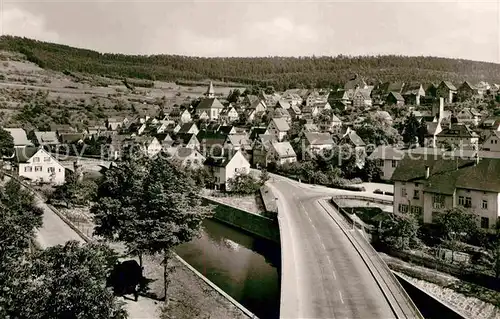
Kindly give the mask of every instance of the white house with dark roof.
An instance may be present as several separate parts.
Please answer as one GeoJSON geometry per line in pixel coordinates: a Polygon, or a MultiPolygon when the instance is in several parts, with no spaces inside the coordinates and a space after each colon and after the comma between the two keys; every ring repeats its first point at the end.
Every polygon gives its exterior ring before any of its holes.
{"type": "Polygon", "coordinates": [[[46,151],[42,148],[37,149],[35,148],[20,148],[16,150],[16,156],[19,163],[19,176],[26,178],[34,182],[51,183],[49,184],[58,185],[63,184],[65,180],[65,167],[60,163],[46,151]]]}
{"type": "Polygon", "coordinates": [[[37,140],[38,145],[43,146],[55,146],[60,144],[57,134],[55,131],[34,131],[34,134],[37,140]]]}
{"type": "Polygon", "coordinates": [[[450,125],[443,127],[442,131],[436,135],[436,143],[437,147],[445,147],[449,146],[458,148],[467,149],[478,150],[479,146],[479,135],[472,130],[466,125],[460,124],[450,124],[450,125]]]}
{"type": "Polygon", "coordinates": [[[481,113],[475,109],[473,108],[465,108],[459,111],[456,117],[459,123],[476,126],[478,125],[481,119],[481,113]]]}
{"type": "Polygon", "coordinates": [[[473,159],[451,158],[453,159],[442,158],[412,159],[408,157],[400,162],[392,177],[394,184],[394,212],[405,214],[410,212],[419,215],[424,223],[431,223],[445,210],[460,206],[477,216],[478,225],[482,228],[493,228],[499,219],[500,193],[500,159],[483,158],[477,157],[473,159]]]}
{"type": "Polygon", "coordinates": [[[223,189],[230,190],[230,185],[228,185],[228,181],[238,175],[243,174],[248,174],[250,171],[250,164],[240,150],[231,154],[225,154],[228,156],[214,157],[209,157],[205,160],[204,165],[206,166],[213,177],[215,186],[218,189],[223,189]]]}
{"type": "Polygon", "coordinates": [[[454,98],[457,93],[457,88],[449,81],[442,81],[439,85],[436,90],[436,95],[439,99],[439,97],[444,98],[445,102],[448,103],[452,103],[454,100],[454,98]]]}
{"type": "Polygon", "coordinates": [[[198,134],[199,130],[196,124],[194,123],[185,123],[187,124],[183,124],[177,133],[180,134],[198,134]]]}
{"type": "Polygon", "coordinates": [[[287,133],[290,129],[290,127],[285,119],[281,118],[273,118],[270,122],[267,128],[266,133],[272,135],[276,137],[278,141],[282,141],[286,137],[287,133]]]}

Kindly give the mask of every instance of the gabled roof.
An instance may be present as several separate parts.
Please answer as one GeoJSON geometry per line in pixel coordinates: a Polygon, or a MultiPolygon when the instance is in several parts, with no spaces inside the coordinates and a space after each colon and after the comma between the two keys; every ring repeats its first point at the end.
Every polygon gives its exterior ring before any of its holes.
{"type": "Polygon", "coordinates": [[[175,136],[174,140],[177,141],[181,141],[184,145],[189,143],[193,138],[193,136],[196,140],[196,135],[191,133],[179,133],[175,136]]]}
{"type": "Polygon", "coordinates": [[[23,146],[32,145],[31,141],[28,140],[26,132],[21,128],[4,128],[4,130],[10,133],[13,139],[14,145],[17,146],[23,146]]]}
{"type": "Polygon", "coordinates": [[[360,95],[366,100],[370,100],[371,98],[371,89],[357,89],[354,94],[354,96],[359,95],[360,95]]]}
{"type": "Polygon", "coordinates": [[[403,94],[404,95],[418,94],[421,88],[424,89],[421,83],[412,83],[404,85],[403,94]]]}
{"type": "Polygon", "coordinates": [[[290,103],[284,100],[279,100],[276,104],[277,109],[278,107],[284,109],[288,109],[290,107],[290,103]]]}
{"type": "Polygon", "coordinates": [[[328,133],[310,132],[303,134],[310,145],[332,145],[335,143],[334,142],[330,134],[328,133]]]}
{"type": "Polygon", "coordinates": [[[442,84],[447,88],[450,90],[455,91],[458,89],[449,81],[442,81],[441,84],[442,84]]]}
{"type": "Polygon", "coordinates": [[[180,134],[186,133],[194,126],[197,130],[197,127],[195,123],[186,123],[184,124],[183,124],[178,132],[180,134]]]}
{"type": "Polygon", "coordinates": [[[38,153],[39,148],[31,146],[28,146],[24,148],[16,148],[15,151],[15,157],[17,162],[20,163],[26,163],[37,151],[38,153]]]}
{"type": "Polygon", "coordinates": [[[288,124],[285,119],[281,118],[274,118],[273,117],[272,122],[277,129],[282,132],[286,132],[290,130],[290,128],[288,124]]]}
{"type": "Polygon", "coordinates": [[[197,107],[198,110],[203,110],[216,108],[221,109],[225,108],[224,107],[217,98],[206,98],[201,100],[197,107]]]}
{"type": "Polygon", "coordinates": [[[306,132],[319,132],[319,129],[316,124],[310,123],[305,123],[303,127],[303,131],[306,132]]]}
{"type": "Polygon", "coordinates": [[[252,127],[250,131],[250,140],[256,140],[259,136],[260,135],[265,133],[267,129],[267,127],[252,127]]]}
{"type": "Polygon", "coordinates": [[[350,132],[346,134],[345,138],[355,145],[359,147],[366,146],[365,142],[359,137],[355,131],[350,131],[350,132]]]}
{"type": "Polygon", "coordinates": [[[336,115],[332,113],[331,118],[332,120],[330,121],[335,122],[340,122],[340,123],[342,122],[336,115]]]}
{"type": "Polygon", "coordinates": [[[401,93],[403,90],[405,83],[403,82],[386,82],[381,84],[379,90],[383,93],[387,94],[392,91],[392,92],[401,93]]]}
{"type": "Polygon", "coordinates": [[[478,137],[477,133],[476,133],[470,129],[467,125],[459,124],[452,124],[451,126],[447,126],[443,128],[442,132],[441,132],[436,136],[443,137],[456,137],[465,138],[478,137]]]}
{"type": "Polygon", "coordinates": [[[466,87],[469,88],[471,90],[477,90],[477,87],[476,87],[469,82],[468,81],[464,81],[460,87],[458,88],[461,89],[466,87]]]}
{"type": "Polygon", "coordinates": [[[43,131],[45,132],[39,131],[35,131],[34,133],[36,137],[39,144],[42,145],[46,144],[50,145],[59,144],[59,140],[57,136],[57,133],[53,131],[43,131]]]}
{"type": "Polygon", "coordinates": [[[217,132],[224,135],[229,135],[230,133],[234,128],[232,125],[223,125],[218,128],[217,132]]]}
{"type": "Polygon", "coordinates": [[[229,141],[232,145],[249,146],[252,144],[245,134],[231,134],[233,135],[228,135],[226,141],[229,141]]]}
{"type": "Polygon", "coordinates": [[[390,93],[389,91],[389,95],[394,97],[396,100],[396,101],[400,102],[404,102],[404,98],[403,97],[399,92],[395,92],[391,91],[390,93]]]}
{"type": "Polygon", "coordinates": [[[296,157],[296,154],[293,148],[289,142],[272,142],[272,146],[277,154],[279,158],[285,158],[296,157]]]}

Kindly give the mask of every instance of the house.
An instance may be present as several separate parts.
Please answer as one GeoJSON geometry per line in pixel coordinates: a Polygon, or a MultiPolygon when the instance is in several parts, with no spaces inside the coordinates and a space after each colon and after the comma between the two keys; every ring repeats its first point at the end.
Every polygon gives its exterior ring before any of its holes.
{"type": "Polygon", "coordinates": [[[409,84],[405,85],[402,95],[405,101],[405,104],[412,105],[420,105],[420,101],[421,97],[425,97],[426,92],[425,91],[422,84],[420,83],[411,83],[413,84],[409,84]]]}
{"type": "Polygon", "coordinates": [[[477,88],[473,85],[467,81],[466,81],[461,84],[457,90],[456,96],[459,101],[464,101],[471,100],[474,98],[479,98],[480,96],[477,88]]]}
{"type": "Polygon", "coordinates": [[[129,123],[130,122],[128,118],[124,117],[125,118],[118,118],[114,117],[112,118],[108,118],[106,121],[106,128],[109,130],[113,131],[117,131],[121,128],[127,126],[129,123]]]}
{"type": "Polygon", "coordinates": [[[484,140],[486,138],[490,135],[492,131],[500,131],[500,117],[487,117],[489,118],[485,118],[482,122],[480,122],[476,130],[479,135],[480,135],[480,139],[484,140]]]}
{"type": "Polygon", "coordinates": [[[173,138],[174,142],[173,145],[175,146],[179,145],[183,147],[194,149],[200,149],[200,143],[198,139],[197,138],[197,134],[191,133],[179,133],[173,138]]]}
{"type": "Polygon", "coordinates": [[[152,157],[156,155],[162,151],[163,147],[156,137],[146,136],[137,136],[132,139],[132,140],[135,144],[139,146],[140,150],[148,157],[152,157]]]}
{"type": "Polygon", "coordinates": [[[399,149],[394,147],[385,145],[381,145],[376,147],[372,153],[368,157],[369,159],[374,160],[376,164],[380,169],[382,173],[380,177],[381,179],[386,181],[391,180],[393,174],[399,162],[404,158],[405,154],[404,150],[399,149]]]}
{"type": "Polygon", "coordinates": [[[488,94],[492,87],[489,83],[484,81],[481,81],[474,86],[477,90],[477,94],[481,97],[488,94]]]}
{"type": "Polygon", "coordinates": [[[204,118],[208,120],[217,120],[224,107],[217,98],[206,98],[202,100],[201,100],[196,109],[197,114],[199,115],[200,119],[204,118]],[[202,114],[205,113],[206,115],[202,114]]]}
{"type": "Polygon", "coordinates": [[[267,128],[266,133],[267,134],[275,136],[277,140],[281,142],[286,137],[287,133],[290,129],[290,127],[285,119],[281,118],[273,118],[270,122],[267,128]]]}
{"type": "Polygon", "coordinates": [[[358,168],[362,168],[365,164],[366,152],[366,145],[365,143],[354,130],[348,129],[346,133],[340,140],[339,144],[342,150],[346,151],[345,148],[347,147],[350,154],[354,155],[356,158],[356,164],[358,168]]]}
{"type": "Polygon", "coordinates": [[[329,95],[324,93],[322,94],[319,92],[315,90],[314,90],[308,94],[305,100],[305,105],[314,105],[312,104],[327,102],[328,100],[329,95]]]}
{"type": "Polygon", "coordinates": [[[9,132],[13,139],[15,149],[16,148],[23,148],[29,146],[33,146],[33,144],[28,138],[25,130],[21,128],[4,128],[5,131],[9,132]]]}
{"type": "Polygon", "coordinates": [[[186,109],[183,110],[179,109],[174,109],[169,115],[169,119],[176,122],[176,123],[180,123],[183,124],[188,123],[192,121],[192,117],[190,112],[186,109]]]}
{"type": "Polygon", "coordinates": [[[321,132],[328,132],[334,134],[338,133],[342,127],[342,122],[336,115],[332,113],[331,116],[325,117],[318,122],[318,125],[321,132]]]}
{"type": "Polygon", "coordinates": [[[258,139],[260,135],[265,134],[267,127],[253,127],[250,129],[249,138],[252,141],[254,141],[258,139]]]}
{"type": "Polygon", "coordinates": [[[395,92],[391,91],[387,96],[386,100],[385,101],[387,105],[403,106],[405,104],[405,100],[402,95],[398,92],[395,92]]]}
{"type": "Polygon", "coordinates": [[[196,137],[200,144],[200,152],[206,157],[217,157],[225,155],[224,148],[224,144],[226,140],[227,136],[223,135],[219,133],[211,133],[204,131],[200,131],[196,137]]]}
{"type": "Polygon", "coordinates": [[[297,157],[295,152],[293,148],[289,142],[272,142],[268,152],[267,157],[268,162],[266,163],[272,162],[276,163],[280,165],[283,165],[287,163],[292,163],[297,161],[297,157]]]}
{"type": "Polygon", "coordinates": [[[291,105],[288,101],[280,99],[280,101],[279,99],[275,105],[275,109],[281,108],[282,109],[286,110],[290,108],[291,106],[291,105]]]}
{"type": "Polygon", "coordinates": [[[344,88],[344,90],[346,90],[365,89],[368,87],[366,82],[360,77],[356,74],[355,76],[345,83],[344,88]]]}
{"type": "Polygon", "coordinates": [[[269,111],[267,115],[267,118],[279,118],[283,119],[290,125],[292,121],[292,119],[288,111],[284,109],[280,108],[276,108],[276,109],[269,111]]]}
{"type": "Polygon", "coordinates": [[[313,104],[313,105],[304,106],[302,109],[301,114],[302,112],[302,118],[308,120],[312,120],[317,117],[320,112],[319,107],[318,109],[317,105],[313,104]]]}
{"type": "Polygon", "coordinates": [[[65,133],[73,133],[77,132],[77,130],[71,126],[67,124],[51,124],[50,127],[50,131],[56,131],[58,135],[65,133]]]}
{"type": "Polygon", "coordinates": [[[320,130],[318,126],[316,124],[312,123],[305,123],[299,135],[302,136],[306,133],[313,132],[320,132],[320,130]]]}
{"type": "Polygon", "coordinates": [[[85,136],[83,133],[62,133],[60,134],[59,135],[59,139],[62,145],[63,144],[80,144],[84,142],[85,136]]]}
{"type": "Polygon", "coordinates": [[[262,100],[259,99],[250,104],[251,105],[247,108],[250,109],[255,110],[257,113],[264,112],[267,110],[267,106],[265,102],[262,100]]]}
{"type": "Polygon", "coordinates": [[[236,108],[232,106],[230,106],[223,109],[220,114],[220,119],[225,123],[231,123],[237,121],[239,118],[239,114],[236,108]]]}
{"type": "Polygon", "coordinates": [[[99,136],[107,131],[107,130],[106,126],[102,125],[93,125],[95,126],[91,126],[87,127],[86,132],[89,135],[99,136]]]}
{"type": "Polygon", "coordinates": [[[346,110],[351,104],[352,106],[352,98],[354,94],[354,90],[346,90],[338,89],[340,90],[330,92],[327,100],[329,104],[330,104],[332,108],[342,110],[340,111],[346,110]]]}
{"type": "Polygon", "coordinates": [[[255,103],[260,101],[260,99],[257,95],[253,95],[247,94],[243,99],[242,104],[246,105],[248,107],[254,104],[255,103]]]}
{"type": "Polygon", "coordinates": [[[436,146],[445,148],[449,146],[449,147],[453,148],[466,149],[478,150],[479,144],[479,135],[473,131],[466,125],[456,123],[458,124],[450,124],[446,127],[444,127],[440,133],[436,135],[436,146]]]}
{"type": "Polygon", "coordinates": [[[176,164],[177,164],[183,168],[190,169],[197,169],[203,167],[206,158],[198,151],[196,149],[184,147],[179,147],[175,148],[171,148],[170,151],[171,161],[176,164]]]}
{"type": "Polygon", "coordinates": [[[48,183],[56,185],[60,185],[64,183],[65,179],[65,167],[60,163],[46,151],[42,148],[36,148],[28,147],[30,148],[16,149],[16,158],[19,164],[19,176],[26,178],[34,182],[39,182],[48,183]]]}
{"type": "Polygon", "coordinates": [[[195,123],[187,123],[182,125],[177,133],[180,134],[194,134],[194,135],[198,134],[199,130],[195,123]]]}
{"type": "Polygon", "coordinates": [[[170,120],[161,120],[159,123],[159,124],[156,129],[156,134],[162,134],[167,132],[172,131],[175,126],[175,122],[170,120]]]}
{"type": "Polygon", "coordinates": [[[303,98],[299,95],[296,93],[285,92],[282,96],[282,100],[289,104],[288,105],[292,106],[301,105],[303,101],[303,98]]]}
{"type": "Polygon", "coordinates": [[[57,134],[55,131],[43,131],[45,132],[39,131],[34,131],[34,134],[36,138],[37,142],[37,146],[50,146],[48,147],[56,146],[60,144],[57,134]]]}
{"type": "Polygon", "coordinates": [[[476,110],[477,109],[471,108],[463,108],[456,116],[456,117],[459,123],[475,126],[479,126],[478,125],[481,119],[481,113],[476,110]]]}
{"type": "Polygon", "coordinates": [[[332,149],[334,145],[334,142],[332,138],[330,133],[309,132],[304,134],[303,144],[306,151],[312,154],[317,154],[322,152],[328,149],[332,149]]]}
{"type": "Polygon", "coordinates": [[[208,169],[212,176],[214,180],[214,185],[216,189],[221,189],[230,190],[230,185],[228,185],[228,181],[238,175],[243,174],[248,174],[250,171],[250,164],[241,151],[237,151],[231,155],[215,157],[209,157],[205,160],[204,164],[208,169]]]}
{"type": "Polygon", "coordinates": [[[439,85],[436,90],[436,97],[440,97],[444,98],[445,102],[448,103],[453,103],[454,99],[455,96],[457,92],[457,88],[449,81],[442,81],[439,85]]]}
{"type": "Polygon", "coordinates": [[[489,151],[500,152],[500,131],[495,130],[497,131],[491,131],[489,136],[487,136],[483,143],[481,147],[482,150],[489,151]]]}
{"type": "Polygon", "coordinates": [[[426,133],[424,137],[424,145],[428,147],[432,147],[435,148],[438,146],[437,139],[437,135],[441,133],[442,131],[442,127],[440,122],[436,121],[437,122],[426,122],[426,133]]]}
{"type": "Polygon", "coordinates": [[[295,106],[291,106],[288,110],[288,112],[292,121],[300,120],[302,117],[302,112],[300,108],[298,106],[294,105],[295,106]]]}
{"type": "Polygon", "coordinates": [[[368,108],[372,106],[371,91],[371,89],[356,89],[353,96],[352,100],[352,104],[353,108],[357,109],[361,109],[368,108]]]}
{"type": "Polygon", "coordinates": [[[482,158],[468,159],[456,158],[448,159],[441,157],[437,158],[417,159],[405,158],[400,162],[392,177],[394,184],[394,213],[404,213],[411,212],[420,216],[424,223],[432,223],[444,210],[459,206],[465,208],[478,217],[477,220],[480,227],[487,229],[495,226],[499,218],[500,190],[500,159],[490,159],[482,158]]]}
{"type": "Polygon", "coordinates": [[[224,143],[224,149],[229,151],[230,150],[235,151],[240,150],[245,154],[246,152],[250,152],[252,149],[251,142],[248,138],[246,134],[230,134],[232,135],[228,135],[224,143]]]}

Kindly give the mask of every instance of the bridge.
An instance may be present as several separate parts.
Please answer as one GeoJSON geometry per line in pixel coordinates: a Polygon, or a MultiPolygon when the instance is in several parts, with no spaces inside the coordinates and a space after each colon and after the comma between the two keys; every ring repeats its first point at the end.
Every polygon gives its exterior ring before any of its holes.
{"type": "MultiPolygon", "coordinates": [[[[299,183],[274,175],[272,180],[269,184],[278,201],[278,216],[281,238],[282,261],[281,296],[280,317],[286,318],[423,318],[420,312],[387,266],[377,253],[358,231],[352,230],[352,226],[347,224],[328,201],[333,195],[352,195],[353,192],[316,187],[299,183]]],[[[366,193],[366,196],[383,199],[384,196],[366,193]]]]}

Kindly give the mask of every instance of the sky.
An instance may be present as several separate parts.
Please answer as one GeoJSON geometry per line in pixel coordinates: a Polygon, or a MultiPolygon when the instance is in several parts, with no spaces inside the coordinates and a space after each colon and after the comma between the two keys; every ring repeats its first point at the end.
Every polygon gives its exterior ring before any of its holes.
{"type": "Polygon", "coordinates": [[[55,1],[35,0],[0,0],[0,30],[2,34],[17,35],[105,52],[133,54],[177,54],[195,56],[317,56],[396,54],[418,56],[425,55],[459,58],[500,63],[500,0],[439,1],[376,1],[372,0],[356,1],[230,1],[164,1],[62,0],[55,1]]]}

